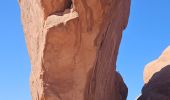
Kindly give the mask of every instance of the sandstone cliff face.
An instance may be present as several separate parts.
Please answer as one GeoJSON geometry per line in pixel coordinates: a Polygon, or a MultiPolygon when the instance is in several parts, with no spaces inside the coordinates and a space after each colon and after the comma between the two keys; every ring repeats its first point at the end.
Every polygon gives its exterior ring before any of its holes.
{"type": "Polygon", "coordinates": [[[27,46],[31,61],[32,66],[32,70],[30,79],[31,91],[33,100],[125,100],[127,95],[127,88],[122,79],[120,75],[116,71],[116,61],[120,42],[122,36],[122,32],[125,28],[127,24],[128,20],[130,5],[130,0],[19,0],[21,11],[23,24],[27,46]]]}
{"type": "Polygon", "coordinates": [[[170,98],[170,47],[168,47],[162,54],[158,59],[152,62],[147,65],[144,71],[144,79],[145,85],[142,90],[142,94],[139,98],[138,100],[169,100],[170,98]]]}

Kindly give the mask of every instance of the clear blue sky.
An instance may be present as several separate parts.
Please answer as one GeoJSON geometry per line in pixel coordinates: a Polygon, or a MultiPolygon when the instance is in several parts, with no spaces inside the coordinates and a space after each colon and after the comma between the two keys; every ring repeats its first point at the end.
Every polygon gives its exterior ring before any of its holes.
{"type": "Polygon", "coordinates": [[[131,9],[131,13],[128,26],[124,33],[123,32],[123,37],[120,48],[117,65],[117,69],[122,75],[128,87],[129,91],[128,98],[127,100],[135,100],[135,98],[139,95],[143,85],[143,70],[145,65],[160,56],[160,55],[165,48],[169,45],[170,45],[170,0],[132,0],[131,9]]]}
{"type": "MultiPolygon", "coordinates": [[[[128,100],[134,100],[138,96],[143,85],[143,69],[146,64],[159,56],[164,49],[170,44],[170,0],[132,0],[130,20],[129,19],[129,24],[125,32],[124,32],[119,54],[117,65],[117,69],[122,75],[129,89],[129,93],[128,100]]],[[[0,23],[1,21],[0,28],[0,62],[1,66],[0,73],[0,100],[31,100],[29,88],[29,84],[30,64],[29,57],[27,51],[23,32],[20,18],[20,14],[19,7],[16,0],[2,0],[0,4],[0,23]]]]}

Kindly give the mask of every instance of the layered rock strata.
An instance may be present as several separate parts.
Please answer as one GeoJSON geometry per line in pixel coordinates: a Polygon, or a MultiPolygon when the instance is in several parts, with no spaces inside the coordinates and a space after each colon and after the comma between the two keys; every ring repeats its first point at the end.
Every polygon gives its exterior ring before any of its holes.
{"type": "Polygon", "coordinates": [[[122,33],[126,26],[127,26],[130,6],[130,0],[19,0],[20,8],[21,8],[22,20],[28,50],[30,57],[32,68],[30,80],[31,90],[33,100],[125,100],[127,95],[127,88],[122,79],[120,75],[116,71],[116,62],[120,41],[121,41],[122,33]]]}

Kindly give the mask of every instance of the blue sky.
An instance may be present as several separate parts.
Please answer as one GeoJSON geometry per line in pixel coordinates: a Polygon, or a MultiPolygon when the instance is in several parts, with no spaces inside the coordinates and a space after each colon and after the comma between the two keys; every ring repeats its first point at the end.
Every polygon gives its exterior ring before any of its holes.
{"type": "Polygon", "coordinates": [[[117,69],[122,75],[128,87],[129,91],[128,98],[127,100],[135,100],[135,99],[140,93],[141,89],[143,85],[143,70],[145,65],[160,56],[160,55],[165,48],[169,45],[170,45],[170,8],[169,3],[170,5],[170,0],[132,0],[131,9],[131,13],[128,26],[126,30],[124,31],[119,53],[117,65],[117,69]]]}
{"type": "MultiPolygon", "coordinates": [[[[143,70],[145,65],[159,56],[164,49],[170,44],[170,0],[132,0],[131,9],[131,13],[129,21],[129,25],[123,34],[122,42],[120,48],[117,65],[117,69],[122,75],[129,89],[128,100],[134,100],[138,96],[143,85],[143,70]]],[[[0,52],[0,62],[1,66],[0,73],[0,100],[31,100],[29,88],[29,84],[30,64],[29,57],[28,55],[24,38],[24,34],[22,28],[20,17],[20,12],[18,4],[16,0],[2,0],[0,4],[0,23],[1,21],[0,28],[0,47],[1,45],[0,52]]]]}
{"type": "Polygon", "coordinates": [[[29,57],[27,51],[25,42],[24,38],[24,34],[22,28],[22,26],[20,20],[20,14],[18,4],[16,0],[2,0],[0,4],[0,23],[1,21],[0,28],[0,63],[1,67],[0,68],[0,100],[31,100],[31,98],[29,88],[29,82],[30,66],[29,57]]]}

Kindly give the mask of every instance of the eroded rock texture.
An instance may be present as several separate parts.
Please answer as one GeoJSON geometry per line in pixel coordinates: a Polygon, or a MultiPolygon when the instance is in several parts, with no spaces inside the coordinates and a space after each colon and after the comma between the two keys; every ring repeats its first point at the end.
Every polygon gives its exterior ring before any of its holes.
{"type": "Polygon", "coordinates": [[[142,95],[137,99],[140,100],[170,100],[170,47],[168,47],[162,54],[158,59],[152,62],[147,65],[144,71],[144,80],[145,84],[142,90],[142,95]]]}
{"type": "Polygon", "coordinates": [[[31,61],[32,66],[32,70],[30,79],[31,91],[33,100],[125,100],[127,95],[127,88],[122,79],[120,75],[116,71],[116,60],[121,39],[122,35],[122,32],[125,28],[127,24],[128,20],[130,5],[130,0],[19,0],[21,10],[22,18],[27,46],[31,61]]]}

